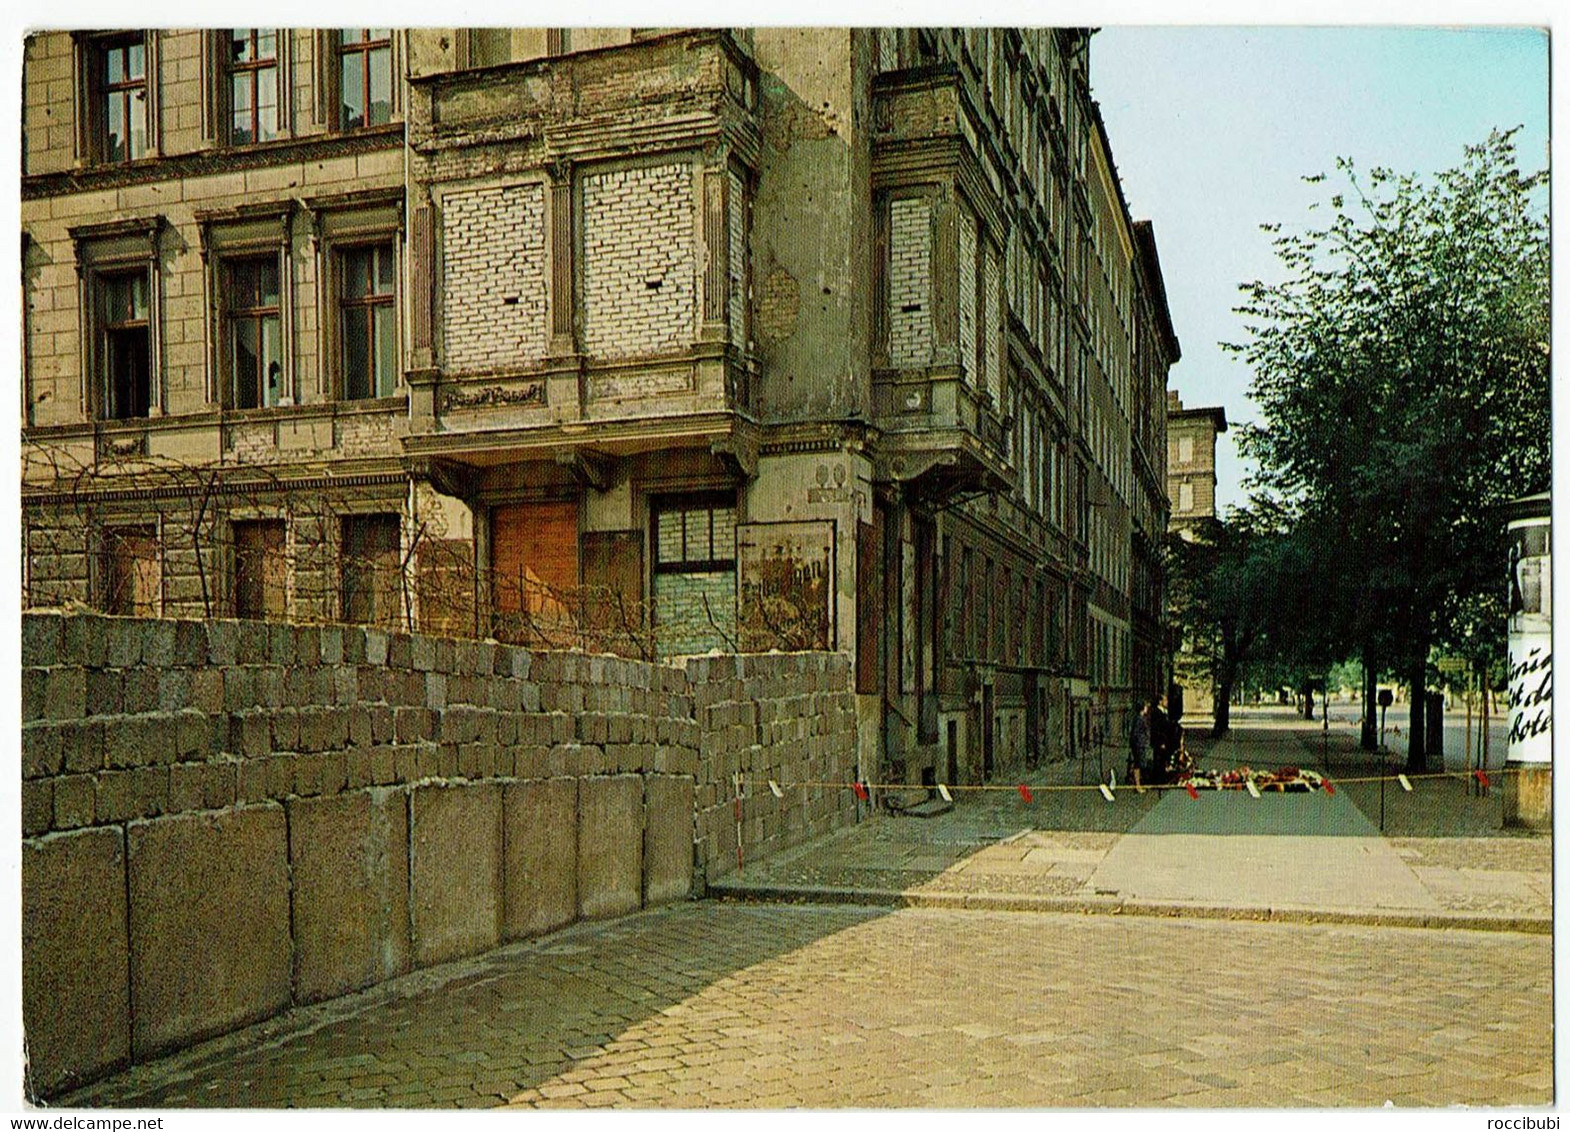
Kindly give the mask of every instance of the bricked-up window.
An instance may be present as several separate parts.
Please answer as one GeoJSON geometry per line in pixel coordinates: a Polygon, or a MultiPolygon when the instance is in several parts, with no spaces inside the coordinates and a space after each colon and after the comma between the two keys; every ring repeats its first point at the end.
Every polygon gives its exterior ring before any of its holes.
{"type": "Polygon", "coordinates": [[[395,292],[396,265],[393,244],[387,243],[344,249],[340,254],[340,325],[342,345],[343,395],[347,400],[392,396],[397,383],[397,338],[395,292]]]}
{"type": "Polygon", "coordinates": [[[278,51],[279,37],[274,29],[238,28],[227,32],[228,52],[230,142],[237,145],[273,140],[278,136],[279,68],[278,51]]]}
{"type": "Polygon", "coordinates": [[[370,514],[344,517],[342,528],[342,619],[347,622],[397,627],[402,618],[402,588],[399,515],[393,514],[370,514]]]}
{"type": "Polygon", "coordinates": [[[100,606],[107,613],[123,616],[155,617],[160,614],[160,560],[156,527],[149,525],[106,528],[103,532],[100,577],[100,606]]]}
{"type": "Polygon", "coordinates": [[[283,383],[283,356],[280,311],[279,264],[276,256],[232,260],[224,265],[226,338],[228,342],[233,406],[242,409],[276,406],[279,402],[283,383]]]}
{"type": "Polygon", "coordinates": [[[390,28],[352,28],[340,30],[338,44],[339,66],[340,128],[354,129],[385,124],[391,120],[393,90],[392,77],[392,42],[390,28]]]}
{"type": "Polygon", "coordinates": [[[99,330],[97,347],[102,387],[102,416],[107,419],[132,419],[148,417],[151,401],[151,338],[148,273],[143,269],[131,272],[101,275],[97,278],[99,330]]]}
{"type": "Polygon", "coordinates": [[[89,70],[87,91],[92,119],[91,156],[101,163],[123,163],[140,159],[149,155],[149,108],[146,39],[143,33],[137,32],[94,41],[88,46],[83,62],[89,70]]]}
{"type": "Polygon", "coordinates": [[[245,619],[282,619],[287,612],[287,565],[285,524],[283,520],[236,521],[233,525],[235,616],[245,619]]]}

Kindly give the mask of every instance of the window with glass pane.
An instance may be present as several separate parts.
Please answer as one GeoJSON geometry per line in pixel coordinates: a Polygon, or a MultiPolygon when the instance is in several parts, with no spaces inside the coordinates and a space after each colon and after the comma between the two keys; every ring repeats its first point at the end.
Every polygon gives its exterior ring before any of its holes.
{"type": "Polygon", "coordinates": [[[392,58],[390,29],[354,28],[339,30],[341,128],[351,129],[384,124],[391,120],[392,96],[392,58]]]}
{"type": "Polygon", "coordinates": [[[733,504],[714,499],[664,501],[657,509],[654,545],[657,572],[688,572],[733,570],[735,562],[735,508],[733,504]]]}
{"type": "Polygon", "coordinates": [[[144,40],[139,32],[136,36],[107,41],[101,48],[101,102],[103,132],[100,141],[102,159],[113,164],[140,159],[147,155],[147,93],[144,40]]]}
{"type": "Polygon", "coordinates": [[[275,30],[247,28],[229,30],[230,139],[233,144],[246,144],[275,139],[278,135],[278,38],[275,30]]]}
{"type": "Polygon", "coordinates": [[[148,295],[148,277],[146,271],[100,277],[100,358],[104,395],[103,415],[110,420],[148,417],[151,400],[151,346],[148,295]]]}
{"type": "Polygon", "coordinates": [[[244,409],[278,405],[282,391],[283,367],[280,313],[279,265],[276,255],[229,262],[225,271],[225,295],[234,407],[244,409]]]}
{"type": "Polygon", "coordinates": [[[397,380],[396,354],[395,261],[391,243],[345,250],[342,254],[340,303],[343,350],[343,385],[345,399],[357,399],[390,396],[394,393],[397,380]]]}

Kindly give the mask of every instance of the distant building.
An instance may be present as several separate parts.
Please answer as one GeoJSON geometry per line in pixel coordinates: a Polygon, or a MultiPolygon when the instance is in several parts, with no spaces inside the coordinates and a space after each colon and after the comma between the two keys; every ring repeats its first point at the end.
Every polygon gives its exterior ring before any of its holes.
{"type": "Polygon", "coordinates": [[[1177,390],[1167,390],[1167,435],[1168,449],[1167,488],[1171,506],[1169,531],[1190,531],[1200,521],[1216,518],[1216,437],[1228,428],[1223,407],[1184,408],[1177,390]]]}

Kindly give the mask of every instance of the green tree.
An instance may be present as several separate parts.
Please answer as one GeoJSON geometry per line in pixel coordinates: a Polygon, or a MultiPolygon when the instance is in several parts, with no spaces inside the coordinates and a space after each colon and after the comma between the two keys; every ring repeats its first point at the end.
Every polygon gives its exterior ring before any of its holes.
{"type": "Polygon", "coordinates": [[[1215,707],[1213,734],[1219,737],[1230,729],[1230,700],[1235,690],[1250,680],[1302,688],[1313,674],[1322,673],[1333,648],[1323,621],[1311,614],[1319,600],[1321,569],[1316,562],[1317,544],[1281,524],[1281,514],[1269,507],[1255,511],[1234,509],[1227,517],[1196,528],[1192,539],[1174,535],[1168,541],[1169,600],[1172,619],[1199,656],[1202,669],[1212,680],[1215,707]]]}
{"type": "Polygon", "coordinates": [[[1364,176],[1346,159],[1336,163],[1344,187],[1328,196],[1329,224],[1288,233],[1270,224],[1285,279],[1242,285],[1247,341],[1231,346],[1255,371],[1251,394],[1262,409],[1263,423],[1240,430],[1243,450],[1258,462],[1255,486],[1319,540],[1321,558],[1336,562],[1339,597],[1330,603],[1369,673],[1394,668],[1413,688],[1408,766],[1423,763],[1422,694],[1431,645],[1452,643],[1486,655],[1499,649],[1504,548],[1502,505],[1510,499],[1547,488],[1550,463],[1549,380],[1549,245],[1545,214],[1546,172],[1521,173],[1511,130],[1467,150],[1462,165],[1427,180],[1375,167],[1364,176]]]}

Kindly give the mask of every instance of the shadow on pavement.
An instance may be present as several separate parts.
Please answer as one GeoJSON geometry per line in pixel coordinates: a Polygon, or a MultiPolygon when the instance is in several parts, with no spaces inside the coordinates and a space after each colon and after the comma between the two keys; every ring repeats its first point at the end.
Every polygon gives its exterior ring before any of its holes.
{"type": "MultiPolygon", "coordinates": [[[[480,957],[418,972],[356,995],[299,1010],[102,1080],[54,1102],[68,1108],[495,1107],[541,1085],[582,1093],[557,1079],[575,1068],[647,1048],[660,1023],[675,1015],[716,1039],[754,1022],[706,996],[702,1008],[683,1004],[740,972],[888,914],[891,909],[825,908],[788,916],[758,905],[724,904],[697,918],[677,906],[610,921],[582,923],[539,940],[504,947],[480,957]],[[693,1018],[699,1008],[713,1017],[693,1018]]],[[[658,1067],[661,1050],[648,1047],[642,1059],[658,1067]]]]}

